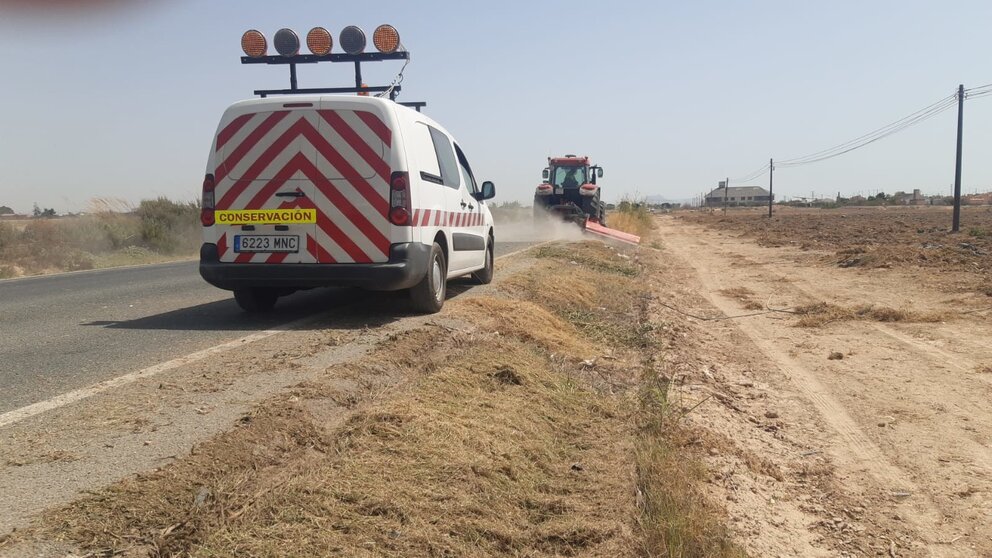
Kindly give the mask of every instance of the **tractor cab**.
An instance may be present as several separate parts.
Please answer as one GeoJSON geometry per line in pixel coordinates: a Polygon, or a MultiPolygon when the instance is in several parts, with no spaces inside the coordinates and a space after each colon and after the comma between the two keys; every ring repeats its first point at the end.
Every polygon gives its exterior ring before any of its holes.
{"type": "Polygon", "coordinates": [[[596,179],[603,176],[603,168],[597,165],[591,165],[588,157],[569,154],[562,157],[548,158],[548,165],[543,172],[543,182],[537,188],[535,195],[535,214],[539,215],[543,212],[551,212],[566,220],[584,225],[587,219],[602,223],[605,222],[606,214],[605,206],[600,199],[600,190],[596,179]]]}

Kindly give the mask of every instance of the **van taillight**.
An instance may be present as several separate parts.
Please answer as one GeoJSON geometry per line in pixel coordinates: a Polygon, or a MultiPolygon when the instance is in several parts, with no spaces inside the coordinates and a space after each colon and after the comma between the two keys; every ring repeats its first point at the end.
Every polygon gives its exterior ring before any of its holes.
{"type": "Polygon", "coordinates": [[[202,188],[201,211],[201,224],[206,227],[214,225],[215,221],[215,183],[213,174],[206,174],[204,179],[202,188]]]}
{"type": "Polygon", "coordinates": [[[388,213],[388,219],[393,225],[400,226],[411,226],[411,222],[412,204],[409,183],[409,176],[407,172],[393,172],[390,181],[390,209],[388,213]]]}

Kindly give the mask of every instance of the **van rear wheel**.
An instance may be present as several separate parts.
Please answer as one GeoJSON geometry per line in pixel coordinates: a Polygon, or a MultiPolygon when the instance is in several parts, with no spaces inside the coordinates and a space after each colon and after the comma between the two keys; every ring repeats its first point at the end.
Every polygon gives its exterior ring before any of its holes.
{"type": "Polygon", "coordinates": [[[446,294],[446,281],[447,269],[443,251],[438,243],[433,243],[427,271],[423,279],[416,285],[409,290],[412,306],[415,311],[426,313],[435,313],[441,310],[446,294]]]}
{"type": "Polygon", "coordinates": [[[234,290],[234,297],[238,305],[245,311],[251,313],[258,313],[271,311],[274,307],[279,295],[278,291],[272,288],[252,287],[247,288],[239,288],[234,290]]]}

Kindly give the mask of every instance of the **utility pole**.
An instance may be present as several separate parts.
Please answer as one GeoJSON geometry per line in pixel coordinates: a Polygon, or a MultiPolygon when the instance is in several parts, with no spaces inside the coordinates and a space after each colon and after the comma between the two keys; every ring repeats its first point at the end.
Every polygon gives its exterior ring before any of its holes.
{"type": "Polygon", "coordinates": [[[952,226],[952,233],[957,233],[960,229],[961,189],[962,154],[963,121],[964,89],[963,84],[960,84],[958,92],[958,112],[957,135],[956,160],[954,191],[954,202],[952,226]]]}
{"type": "Polygon", "coordinates": [[[774,164],[773,159],[770,158],[769,167],[769,196],[768,217],[771,218],[773,210],[773,184],[774,164]]]}
{"type": "Polygon", "coordinates": [[[727,209],[729,190],[729,178],[728,176],[724,184],[725,195],[724,196],[723,212],[726,213],[727,209]]]}

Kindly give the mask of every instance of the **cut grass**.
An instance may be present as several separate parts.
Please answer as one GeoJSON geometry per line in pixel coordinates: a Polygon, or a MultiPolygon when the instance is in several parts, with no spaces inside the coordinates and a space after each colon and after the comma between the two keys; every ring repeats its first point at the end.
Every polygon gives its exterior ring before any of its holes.
{"type": "Polygon", "coordinates": [[[835,322],[852,321],[903,322],[932,323],[947,320],[947,314],[936,312],[918,312],[907,310],[899,310],[883,306],[871,305],[861,305],[853,307],[845,307],[821,302],[796,307],[794,311],[799,317],[795,325],[799,327],[819,327],[835,322]]]}
{"type": "Polygon", "coordinates": [[[744,309],[751,310],[761,310],[765,309],[765,305],[756,301],[751,297],[755,296],[755,293],[746,287],[736,287],[734,288],[728,288],[718,291],[720,294],[729,298],[735,298],[740,302],[744,309]]]}

